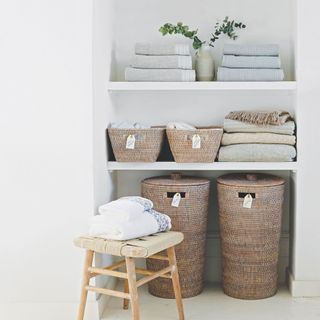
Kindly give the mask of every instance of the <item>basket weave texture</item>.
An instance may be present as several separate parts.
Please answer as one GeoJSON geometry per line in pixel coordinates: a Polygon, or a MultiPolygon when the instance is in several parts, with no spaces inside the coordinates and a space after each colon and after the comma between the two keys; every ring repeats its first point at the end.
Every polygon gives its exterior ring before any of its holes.
{"type": "Polygon", "coordinates": [[[197,130],[187,130],[167,129],[166,131],[172,153],[176,162],[181,163],[210,163],[215,161],[217,154],[221,141],[223,133],[223,129],[220,127],[198,127],[197,130]],[[201,147],[197,149],[192,148],[192,140],[194,135],[199,135],[201,140],[201,147]]]}
{"type": "Polygon", "coordinates": [[[256,179],[250,180],[255,175],[235,174],[230,174],[218,178],[218,193],[219,215],[223,272],[223,289],[226,294],[233,297],[243,299],[260,299],[272,296],[277,292],[278,284],[278,267],[279,245],[281,229],[281,223],[285,181],[281,178],[269,175],[257,174],[256,179]],[[243,208],[243,196],[249,193],[254,196],[251,208],[243,208]]]}
{"type": "Polygon", "coordinates": [[[148,129],[125,129],[109,128],[108,132],[110,140],[115,157],[117,162],[155,162],[159,156],[163,143],[165,133],[165,129],[160,127],[153,127],[148,129]],[[127,139],[129,135],[133,135],[135,138],[135,149],[127,149],[126,146],[127,139]]]}
{"type": "MultiPolygon", "coordinates": [[[[206,240],[208,203],[210,184],[209,180],[196,178],[181,178],[171,179],[167,176],[153,179],[147,179],[142,182],[142,196],[147,198],[153,201],[155,209],[161,212],[168,214],[172,220],[172,230],[183,232],[184,236],[184,241],[176,247],[177,262],[179,273],[182,296],[184,298],[196,296],[202,292],[203,288],[204,269],[206,240]],[[186,197],[182,197],[178,208],[171,206],[172,200],[172,195],[179,192],[186,197]]],[[[170,279],[165,279],[159,278],[149,283],[149,291],[152,295],[160,297],[174,299],[174,294],[172,284],[170,279]]],[[[150,270],[159,270],[167,266],[167,262],[151,259],[147,259],[147,268],[150,270]]]]}

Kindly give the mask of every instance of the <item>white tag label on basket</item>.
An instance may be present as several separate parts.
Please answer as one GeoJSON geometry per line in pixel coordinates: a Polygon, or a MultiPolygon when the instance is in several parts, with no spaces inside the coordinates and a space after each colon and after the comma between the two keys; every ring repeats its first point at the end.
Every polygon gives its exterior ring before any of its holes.
{"type": "Polygon", "coordinates": [[[252,194],[248,194],[244,197],[243,206],[245,208],[249,208],[249,210],[252,206],[252,203],[253,199],[251,195],[252,194]]]}
{"type": "Polygon", "coordinates": [[[175,207],[179,207],[179,206],[181,199],[181,195],[180,193],[176,193],[173,198],[172,201],[171,206],[175,207]]]}
{"type": "Polygon", "coordinates": [[[198,134],[194,134],[196,135],[193,135],[192,140],[192,148],[195,149],[200,149],[201,147],[201,139],[199,135],[198,134]]]}
{"type": "Polygon", "coordinates": [[[135,142],[136,140],[134,135],[130,135],[127,137],[126,144],[126,149],[135,149],[135,142]]]}

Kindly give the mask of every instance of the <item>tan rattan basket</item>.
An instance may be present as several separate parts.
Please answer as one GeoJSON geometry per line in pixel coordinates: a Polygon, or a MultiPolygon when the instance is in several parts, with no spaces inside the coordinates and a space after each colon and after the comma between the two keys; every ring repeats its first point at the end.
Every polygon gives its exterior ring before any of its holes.
{"type": "Polygon", "coordinates": [[[223,268],[223,288],[225,293],[230,296],[243,299],[260,299],[272,296],[277,292],[279,243],[280,239],[282,210],[285,182],[282,178],[270,175],[260,174],[230,174],[218,178],[218,195],[220,230],[223,268]],[[251,205],[244,207],[244,196],[251,194],[251,205]]]}
{"type": "Polygon", "coordinates": [[[176,162],[181,163],[210,163],[215,161],[217,154],[221,141],[223,133],[222,127],[215,127],[197,127],[197,130],[187,130],[167,129],[166,131],[172,153],[176,162]],[[197,135],[200,140],[200,148],[193,148],[193,140],[197,135]]]}
{"type": "MultiPolygon", "coordinates": [[[[155,209],[169,215],[172,221],[172,230],[183,232],[184,236],[184,241],[176,247],[177,261],[179,272],[182,296],[185,298],[195,296],[201,293],[203,289],[203,285],[206,239],[208,204],[210,181],[202,178],[182,177],[179,175],[173,175],[170,177],[162,177],[146,179],[142,183],[142,196],[147,198],[153,201],[155,209]],[[173,196],[177,193],[181,193],[181,200],[178,207],[172,207],[173,196]]],[[[164,298],[174,298],[174,293],[170,279],[161,279],[159,278],[149,283],[149,292],[153,295],[164,298]]],[[[159,270],[167,265],[167,261],[162,261],[151,259],[147,259],[147,266],[149,270],[159,270]]]]}
{"type": "Polygon", "coordinates": [[[162,146],[164,138],[165,132],[165,127],[153,127],[146,129],[125,129],[109,128],[108,132],[111,144],[115,157],[116,161],[123,162],[155,162],[159,156],[162,146]],[[133,135],[135,139],[134,149],[127,149],[127,140],[130,135],[133,135]]]}

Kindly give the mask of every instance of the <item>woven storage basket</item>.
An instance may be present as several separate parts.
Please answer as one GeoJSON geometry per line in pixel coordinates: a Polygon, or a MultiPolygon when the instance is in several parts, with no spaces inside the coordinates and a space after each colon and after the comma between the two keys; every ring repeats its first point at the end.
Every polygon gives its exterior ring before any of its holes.
{"type": "Polygon", "coordinates": [[[155,162],[159,155],[162,147],[165,131],[164,127],[153,127],[146,129],[125,129],[109,128],[108,131],[109,136],[112,147],[116,160],[120,162],[155,162]],[[126,149],[127,138],[132,134],[135,138],[135,144],[134,149],[126,149]]]}
{"type": "Polygon", "coordinates": [[[233,297],[243,299],[260,299],[272,296],[277,292],[279,243],[280,239],[282,211],[284,192],[285,180],[276,176],[261,174],[229,174],[218,178],[218,193],[219,215],[223,269],[223,289],[226,294],[233,297]],[[252,198],[251,207],[244,208],[245,196],[250,194],[252,198]]]}
{"type": "Polygon", "coordinates": [[[221,141],[223,133],[222,127],[198,127],[197,130],[187,130],[167,129],[166,131],[172,153],[176,162],[181,163],[210,163],[215,161],[217,154],[221,141]],[[200,148],[193,148],[193,140],[196,135],[198,135],[200,139],[200,148]]]}
{"type": "MultiPolygon", "coordinates": [[[[172,220],[172,230],[183,232],[184,236],[184,241],[176,247],[177,262],[179,271],[181,289],[183,298],[195,296],[201,293],[203,289],[203,283],[204,265],[206,241],[208,203],[210,184],[209,180],[199,178],[183,177],[174,173],[171,177],[164,177],[152,178],[142,181],[142,196],[147,198],[153,201],[155,209],[161,212],[168,214],[172,220]],[[173,207],[172,202],[173,198],[176,193],[180,193],[181,199],[178,207],[173,207]]],[[[161,279],[159,278],[149,283],[149,292],[153,295],[164,298],[174,298],[174,294],[171,281],[170,279],[161,279]]],[[[167,265],[167,261],[162,261],[151,259],[147,259],[147,266],[149,270],[159,270],[167,265]]]]}

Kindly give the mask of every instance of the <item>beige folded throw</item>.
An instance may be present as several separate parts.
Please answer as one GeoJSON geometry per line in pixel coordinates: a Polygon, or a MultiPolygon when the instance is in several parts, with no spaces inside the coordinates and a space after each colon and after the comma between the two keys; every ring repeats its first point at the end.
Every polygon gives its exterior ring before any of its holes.
{"type": "Polygon", "coordinates": [[[222,145],[245,144],[278,144],[291,145],[295,145],[296,141],[296,137],[292,135],[279,134],[267,133],[224,133],[222,140],[222,145]]]}
{"type": "Polygon", "coordinates": [[[281,125],[288,121],[288,120],[292,119],[291,115],[286,111],[280,111],[276,110],[276,111],[269,112],[263,111],[234,111],[229,113],[226,117],[226,119],[236,120],[244,122],[249,123],[260,125],[264,125],[268,124],[273,125],[281,125]]]}

